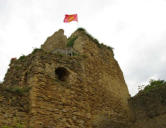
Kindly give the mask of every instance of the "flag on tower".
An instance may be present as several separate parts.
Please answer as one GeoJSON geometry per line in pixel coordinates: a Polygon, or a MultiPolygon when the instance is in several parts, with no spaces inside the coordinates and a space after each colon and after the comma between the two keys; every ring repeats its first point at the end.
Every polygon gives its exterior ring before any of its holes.
{"type": "Polygon", "coordinates": [[[77,21],[78,23],[78,19],[77,14],[67,15],[66,13],[64,20],[65,23],[68,23],[73,21],[77,21]]]}

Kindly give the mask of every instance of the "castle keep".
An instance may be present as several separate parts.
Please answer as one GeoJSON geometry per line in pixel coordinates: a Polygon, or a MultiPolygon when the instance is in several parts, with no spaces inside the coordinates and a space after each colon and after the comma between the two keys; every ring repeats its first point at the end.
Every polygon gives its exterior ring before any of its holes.
{"type": "Polygon", "coordinates": [[[103,128],[109,128],[110,124],[114,127],[123,126],[123,128],[127,127],[132,114],[127,100],[130,98],[128,90],[121,70],[117,62],[114,58],[113,49],[101,44],[99,44],[97,40],[92,37],[83,29],[78,29],[68,38],[64,35],[64,31],[60,30],[56,32],[50,37],[47,39],[40,49],[35,49],[32,53],[27,56],[23,56],[18,59],[11,60],[10,66],[4,80],[4,82],[0,89],[3,93],[0,94],[0,126],[7,126],[24,125],[28,128],[103,128]]]}

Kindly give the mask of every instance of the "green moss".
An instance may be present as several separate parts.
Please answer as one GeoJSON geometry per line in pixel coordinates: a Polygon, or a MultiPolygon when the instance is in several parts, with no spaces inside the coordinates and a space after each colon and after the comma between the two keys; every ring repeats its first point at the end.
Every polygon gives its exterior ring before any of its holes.
{"type": "Polygon", "coordinates": [[[73,47],[75,40],[79,37],[75,36],[74,37],[70,37],[67,42],[67,47],[73,47]]]}

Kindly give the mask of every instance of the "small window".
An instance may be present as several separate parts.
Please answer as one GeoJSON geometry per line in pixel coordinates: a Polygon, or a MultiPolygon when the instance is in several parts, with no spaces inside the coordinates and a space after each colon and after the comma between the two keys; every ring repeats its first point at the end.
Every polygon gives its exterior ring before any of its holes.
{"type": "Polygon", "coordinates": [[[55,70],[55,74],[59,80],[64,81],[66,81],[69,75],[69,73],[67,69],[63,67],[60,67],[55,70]]]}

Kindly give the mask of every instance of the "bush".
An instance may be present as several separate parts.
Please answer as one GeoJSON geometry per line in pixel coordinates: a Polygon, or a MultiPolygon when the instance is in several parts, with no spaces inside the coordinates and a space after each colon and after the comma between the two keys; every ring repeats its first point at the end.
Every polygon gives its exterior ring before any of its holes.
{"type": "Polygon", "coordinates": [[[140,86],[139,94],[140,93],[147,93],[160,88],[165,86],[166,88],[166,81],[162,80],[152,80],[154,79],[150,80],[148,85],[144,85],[140,86]],[[141,88],[146,87],[143,89],[141,88]]]}
{"type": "Polygon", "coordinates": [[[144,88],[145,93],[146,92],[159,88],[163,86],[166,86],[166,81],[162,80],[150,80],[148,85],[144,88]]]}

